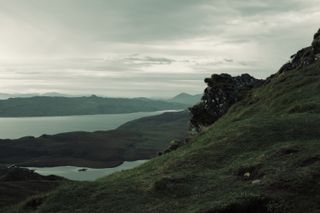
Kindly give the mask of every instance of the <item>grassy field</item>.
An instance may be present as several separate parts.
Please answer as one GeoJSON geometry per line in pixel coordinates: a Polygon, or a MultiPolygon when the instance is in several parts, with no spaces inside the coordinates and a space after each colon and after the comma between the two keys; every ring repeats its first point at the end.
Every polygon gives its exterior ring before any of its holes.
{"type": "Polygon", "coordinates": [[[316,63],[308,67],[280,74],[272,78],[270,82],[250,92],[246,98],[232,107],[228,113],[206,130],[193,139],[191,143],[173,152],[158,157],[135,169],[115,174],[91,183],[76,183],[68,185],[42,197],[43,202],[33,209],[27,208],[22,204],[15,208],[12,212],[102,212],[122,213],[161,212],[177,212],[186,213],[190,212],[235,213],[241,212],[252,213],[299,213],[303,212],[314,213],[320,212],[320,78],[320,63],[316,63]]]}

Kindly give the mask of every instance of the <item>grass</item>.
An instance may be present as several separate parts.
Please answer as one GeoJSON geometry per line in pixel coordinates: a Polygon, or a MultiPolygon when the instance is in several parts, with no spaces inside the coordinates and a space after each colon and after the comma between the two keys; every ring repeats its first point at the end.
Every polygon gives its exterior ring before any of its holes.
{"type": "Polygon", "coordinates": [[[0,209],[5,208],[23,201],[31,196],[39,195],[39,194],[48,192],[69,181],[62,178],[54,176],[42,176],[31,171],[26,169],[14,168],[8,168],[0,166],[0,209]]]}
{"type": "Polygon", "coordinates": [[[304,212],[313,213],[320,212],[320,108],[320,67],[318,63],[301,70],[295,70],[278,75],[269,83],[254,90],[242,101],[233,106],[227,114],[205,131],[200,134],[189,144],[173,152],[160,156],[137,168],[128,171],[120,172],[91,183],[86,182],[69,184],[47,195],[41,204],[33,209],[26,210],[23,204],[11,211],[16,212],[114,212],[118,213],[165,212],[189,213],[194,212],[233,213],[242,212],[251,213],[256,212],[267,213],[271,212],[280,213],[299,213],[304,212]]]}

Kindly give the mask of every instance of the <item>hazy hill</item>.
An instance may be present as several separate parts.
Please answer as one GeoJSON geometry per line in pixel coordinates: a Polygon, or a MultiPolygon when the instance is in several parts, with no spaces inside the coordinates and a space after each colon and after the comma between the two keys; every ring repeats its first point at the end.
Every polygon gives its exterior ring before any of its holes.
{"type": "MultiPolygon", "coordinates": [[[[299,213],[304,212],[315,213],[320,211],[320,101],[320,61],[312,54],[300,54],[298,63],[292,64],[267,80],[262,86],[252,89],[244,98],[233,105],[227,113],[200,134],[190,143],[174,151],[156,158],[135,169],[114,174],[93,183],[77,183],[66,186],[48,195],[42,196],[43,200],[34,211],[41,212],[105,212],[128,213],[165,212],[234,213],[299,213]],[[305,57],[314,57],[311,63],[305,57]]],[[[24,210],[22,205],[19,210],[24,210]]]]}
{"type": "Polygon", "coordinates": [[[59,97],[76,97],[73,95],[63,94],[61,93],[53,92],[50,92],[46,93],[24,93],[20,94],[14,93],[0,93],[0,99],[18,98],[28,98],[38,96],[42,96],[59,97]]]}
{"type": "Polygon", "coordinates": [[[22,166],[62,166],[69,165],[87,167],[111,167],[119,165],[124,161],[147,159],[157,156],[158,152],[162,151],[169,146],[171,140],[183,138],[187,136],[189,113],[185,111],[181,112],[169,112],[161,115],[142,118],[127,123],[115,130],[94,132],[73,132],[54,135],[44,135],[38,138],[30,137],[26,137],[15,140],[0,140],[0,163],[5,164],[16,164],[22,166]]]}
{"type": "Polygon", "coordinates": [[[15,98],[10,98],[6,100],[0,100],[0,117],[14,117],[37,116],[56,116],[79,115],[108,114],[128,113],[139,112],[146,112],[163,110],[174,109],[185,109],[187,106],[183,104],[163,101],[153,100],[145,98],[135,98],[131,99],[127,98],[104,98],[95,96],[85,97],[60,97],[38,96],[37,97],[15,98]]]}
{"type": "Polygon", "coordinates": [[[187,93],[181,93],[176,96],[168,100],[171,102],[179,103],[191,106],[201,101],[202,94],[201,96],[201,94],[191,95],[187,93]]]}

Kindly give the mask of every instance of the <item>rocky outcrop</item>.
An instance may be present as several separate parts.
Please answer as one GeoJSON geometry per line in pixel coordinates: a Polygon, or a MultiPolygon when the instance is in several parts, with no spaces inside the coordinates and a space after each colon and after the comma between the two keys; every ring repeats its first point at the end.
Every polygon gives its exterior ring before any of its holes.
{"type": "Polygon", "coordinates": [[[292,55],[290,61],[282,66],[279,72],[280,73],[288,71],[295,69],[298,69],[311,64],[320,59],[320,28],[317,33],[314,36],[311,46],[302,49],[297,52],[296,54],[292,55]]]}
{"type": "Polygon", "coordinates": [[[240,76],[233,77],[228,74],[213,74],[210,78],[206,78],[205,81],[208,87],[205,90],[201,102],[189,109],[192,115],[192,117],[190,121],[192,126],[198,130],[203,126],[207,126],[213,123],[226,113],[231,106],[236,102],[240,100],[250,89],[260,84],[264,81],[256,79],[248,74],[244,74],[240,76]]]}
{"type": "Polygon", "coordinates": [[[314,39],[312,43],[312,47],[314,51],[315,54],[320,54],[320,28],[317,33],[314,35],[314,39]]]}
{"type": "Polygon", "coordinates": [[[159,152],[158,155],[161,156],[161,155],[166,154],[175,150],[186,144],[188,144],[190,141],[190,139],[188,138],[181,140],[175,140],[171,141],[169,147],[165,150],[163,152],[159,152]]]}

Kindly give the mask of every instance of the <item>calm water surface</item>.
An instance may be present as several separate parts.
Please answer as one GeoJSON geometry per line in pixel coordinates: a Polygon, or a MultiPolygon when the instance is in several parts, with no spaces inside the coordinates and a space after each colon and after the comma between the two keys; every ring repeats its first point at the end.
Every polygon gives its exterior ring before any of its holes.
{"type": "Polygon", "coordinates": [[[173,111],[177,110],[168,110],[164,111],[148,112],[143,112],[124,114],[115,114],[93,115],[72,116],[46,117],[34,117],[12,118],[0,118],[0,139],[14,139],[26,136],[33,136],[37,137],[46,134],[54,134],[66,132],[77,131],[88,131],[109,130],[114,129],[125,123],[129,121],[148,116],[158,115],[164,112],[173,111]]]}
{"type": "Polygon", "coordinates": [[[48,175],[55,175],[64,177],[71,180],[82,181],[93,181],[97,179],[111,174],[115,172],[131,169],[140,165],[148,161],[149,160],[139,160],[137,161],[125,162],[117,167],[112,168],[96,169],[89,168],[83,167],[65,166],[57,167],[39,168],[37,167],[29,167],[29,169],[33,169],[36,173],[47,176],[48,175]],[[87,171],[78,171],[82,169],[84,169],[87,171]]]}

